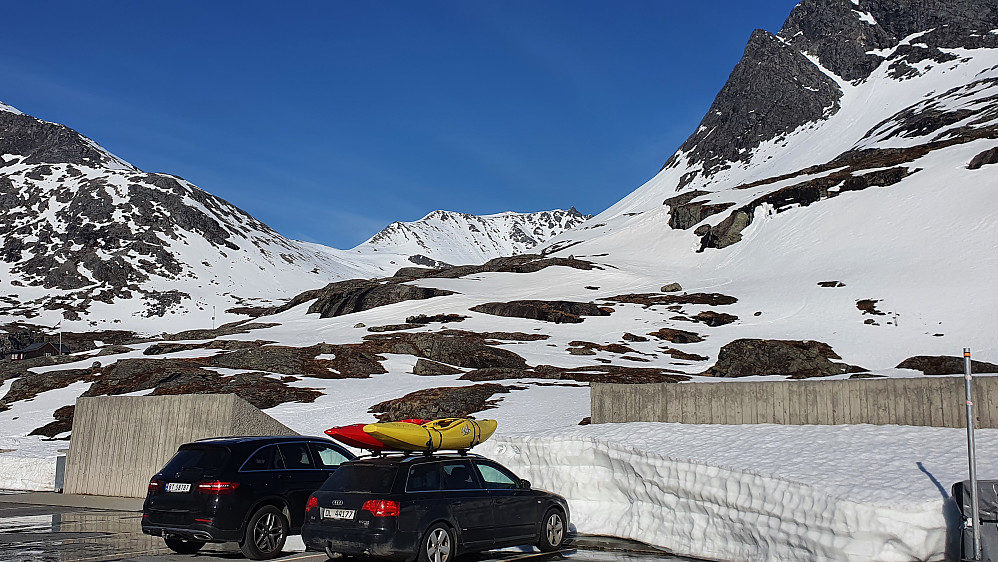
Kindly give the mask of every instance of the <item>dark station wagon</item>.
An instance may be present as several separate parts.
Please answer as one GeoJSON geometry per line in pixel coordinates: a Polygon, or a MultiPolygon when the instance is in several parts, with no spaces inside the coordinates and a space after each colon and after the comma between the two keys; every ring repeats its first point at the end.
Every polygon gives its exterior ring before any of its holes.
{"type": "Polygon", "coordinates": [[[188,554],[198,551],[207,542],[237,541],[244,555],[252,559],[264,559],[279,556],[288,535],[300,533],[308,497],[345,461],[356,457],[353,453],[325,438],[292,436],[208,438],[182,445],[172,459],[150,481],[143,508],[142,533],[163,537],[168,547],[176,552],[188,554]]]}
{"type": "Polygon", "coordinates": [[[569,526],[569,509],[566,500],[559,495],[531,488],[530,484],[496,462],[477,455],[455,454],[371,456],[346,462],[309,498],[302,536],[308,549],[323,551],[331,558],[347,555],[359,555],[385,559],[448,562],[459,554],[511,546],[536,545],[543,551],[557,550],[564,541],[569,526]]]}

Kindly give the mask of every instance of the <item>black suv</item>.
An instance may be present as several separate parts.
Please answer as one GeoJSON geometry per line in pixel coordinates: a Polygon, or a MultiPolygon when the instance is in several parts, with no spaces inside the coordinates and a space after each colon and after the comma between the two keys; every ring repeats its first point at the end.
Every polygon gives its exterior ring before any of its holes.
{"type": "Polygon", "coordinates": [[[498,463],[476,455],[435,454],[431,455],[369,457],[346,462],[309,498],[302,537],[308,549],[324,551],[331,559],[343,555],[363,555],[388,559],[448,562],[458,554],[510,546],[536,545],[543,551],[557,550],[563,542],[568,529],[569,511],[566,499],[553,493],[532,489],[529,482],[520,478],[498,463]]]}
{"type": "Polygon", "coordinates": [[[165,467],[150,480],[143,508],[142,533],[164,537],[167,546],[176,552],[187,554],[196,552],[207,542],[238,541],[243,554],[252,559],[264,559],[279,556],[288,534],[297,534],[302,524],[307,498],[345,461],[356,456],[326,438],[290,436],[238,437],[207,439],[182,445],[165,467]]]}

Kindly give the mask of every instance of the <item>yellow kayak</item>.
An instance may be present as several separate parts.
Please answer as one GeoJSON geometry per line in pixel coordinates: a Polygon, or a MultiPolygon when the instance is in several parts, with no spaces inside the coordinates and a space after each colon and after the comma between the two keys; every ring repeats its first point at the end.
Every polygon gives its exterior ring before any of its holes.
{"type": "Polygon", "coordinates": [[[433,451],[442,449],[455,450],[468,449],[488,439],[497,429],[497,420],[474,420],[463,418],[445,418],[427,422],[421,425],[402,422],[389,422],[368,424],[363,427],[363,431],[385,444],[386,448],[407,451],[433,451]]]}

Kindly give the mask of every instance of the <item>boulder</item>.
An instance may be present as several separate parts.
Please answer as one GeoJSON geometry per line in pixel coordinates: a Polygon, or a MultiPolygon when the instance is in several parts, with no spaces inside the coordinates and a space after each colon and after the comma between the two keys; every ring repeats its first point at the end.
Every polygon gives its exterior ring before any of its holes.
{"type": "MultiPolygon", "coordinates": [[[[965,358],[957,356],[913,356],[902,361],[896,368],[903,369],[911,369],[920,371],[925,375],[965,374],[965,358]]],[[[981,361],[971,360],[971,370],[972,374],[981,373],[998,373],[998,365],[981,361]]]]}
{"type": "Polygon", "coordinates": [[[706,376],[729,377],[738,377],[758,375],[777,375],[795,379],[827,376],[866,371],[866,369],[832,361],[832,359],[841,359],[828,344],[816,341],[748,339],[737,339],[723,346],[720,350],[716,364],[705,372],[706,376]]]}

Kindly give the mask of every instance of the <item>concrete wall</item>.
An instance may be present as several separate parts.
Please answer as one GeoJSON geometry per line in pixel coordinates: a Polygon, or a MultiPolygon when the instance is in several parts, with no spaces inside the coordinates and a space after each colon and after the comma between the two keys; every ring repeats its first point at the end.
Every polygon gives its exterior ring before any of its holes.
{"type": "MultiPolygon", "coordinates": [[[[633,385],[594,383],[591,389],[592,423],[607,423],[641,421],[659,421],[695,424],[756,424],[765,423],[795,425],[883,424],[948,427],[966,427],[965,382],[963,377],[925,377],[909,378],[752,382],[670,383],[633,385]]],[[[973,378],[975,428],[998,428],[998,377],[984,375],[973,378]]]]}
{"type": "Polygon", "coordinates": [[[199,394],[189,395],[134,397],[115,396],[105,397],[85,397],[77,399],[70,445],[66,463],[65,493],[133,497],[144,497],[150,477],[165,465],[181,444],[203,438],[236,435],[293,435],[293,431],[234,394],[199,394]]]}

